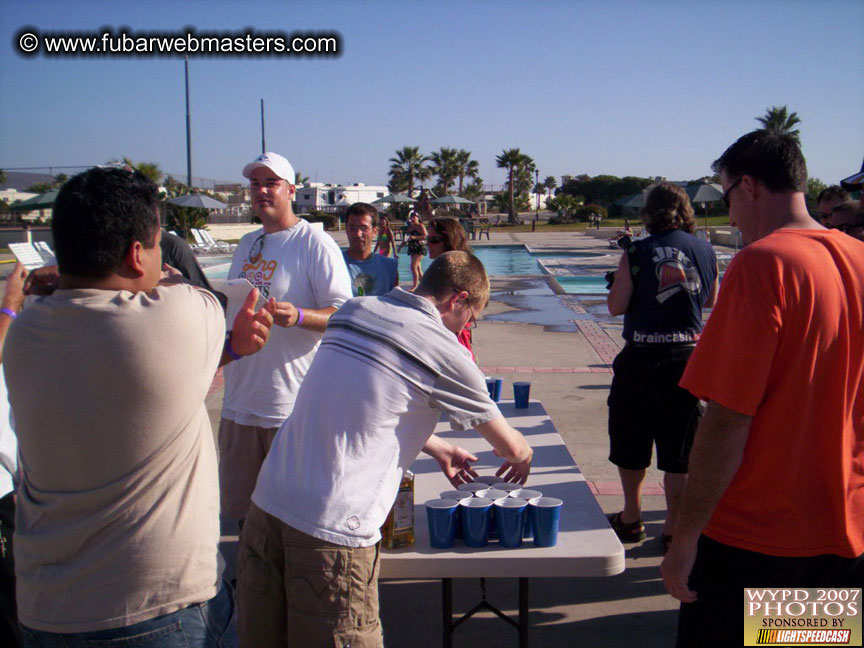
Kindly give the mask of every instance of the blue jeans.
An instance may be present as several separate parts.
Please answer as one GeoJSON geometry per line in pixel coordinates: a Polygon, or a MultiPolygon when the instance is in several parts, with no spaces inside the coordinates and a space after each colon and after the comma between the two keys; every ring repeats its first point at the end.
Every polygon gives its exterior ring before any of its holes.
{"type": "Polygon", "coordinates": [[[224,583],[216,597],[202,603],[191,605],[179,611],[120,628],[80,633],[62,634],[40,631],[21,626],[23,646],[27,648],[235,648],[237,644],[233,596],[230,586],[224,583]]]}

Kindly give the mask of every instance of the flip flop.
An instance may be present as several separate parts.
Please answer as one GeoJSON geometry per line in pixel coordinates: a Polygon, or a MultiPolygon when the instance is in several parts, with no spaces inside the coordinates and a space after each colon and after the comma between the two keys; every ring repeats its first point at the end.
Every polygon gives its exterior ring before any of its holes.
{"type": "Polygon", "coordinates": [[[643,541],[646,537],[645,527],[641,518],[631,523],[623,523],[621,520],[621,512],[607,515],[609,521],[612,528],[618,537],[622,542],[633,543],[643,541]]]}

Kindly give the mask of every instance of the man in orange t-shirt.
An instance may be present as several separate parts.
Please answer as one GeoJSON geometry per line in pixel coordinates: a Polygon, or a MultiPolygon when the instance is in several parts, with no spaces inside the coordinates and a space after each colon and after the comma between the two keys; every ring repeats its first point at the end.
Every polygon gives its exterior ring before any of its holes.
{"type": "Polygon", "coordinates": [[[809,216],[805,203],[806,164],[793,137],[762,130],[744,135],[714,163],[724,189],[731,224],[740,228],[746,246],[729,265],[716,306],[679,384],[709,403],[690,456],[690,474],[671,548],[660,568],[668,591],[682,602],[677,646],[738,646],[743,636],[742,600],[744,587],[861,587],[864,580],[864,244],[838,231],[827,230],[809,216]]]}

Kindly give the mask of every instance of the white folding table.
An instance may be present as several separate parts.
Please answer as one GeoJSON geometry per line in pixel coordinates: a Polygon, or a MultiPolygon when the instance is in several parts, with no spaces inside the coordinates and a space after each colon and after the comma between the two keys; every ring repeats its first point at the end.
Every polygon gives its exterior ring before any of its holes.
{"type": "MultiPolygon", "coordinates": [[[[584,577],[611,576],[624,571],[624,550],[541,402],[531,401],[527,409],[515,409],[512,401],[501,401],[500,409],[511,425],[524,434],[534,450],[532,469],[526,487],[539,490],[545,495],[559,498],[564,501],[557,546],[547,548],[534,547],[530,539],[524,541],[522,547],[514,549],[502,548],[494,541],[484,548],[470,548],[458,540],[452,549],[435,549],[430,547],[424,502],[452,488],[434,460],[423,455],[414,462],[412,470],[415,474],[415,543],[413,547],[382,552],[380,578],[406,579],[441,578],[442,582],[444,647],[451,648],[454,629],[479,609],[489,609],[519,629],[519,648],[528,647],[529,581],[530,577],[584,577]],[[485,601],[485,597],[478,606],[454,623],[452,616],[452,578],[474,578],[506,577],[519,579],[519,614],[518,624],[485,601]]],[[[501,463],[485,440],[474,431],[455,432],[445,421],[436,426],[436,433],[443,438],[470,451],[479,457],[478,473],[492,475],[501,463]]]]}

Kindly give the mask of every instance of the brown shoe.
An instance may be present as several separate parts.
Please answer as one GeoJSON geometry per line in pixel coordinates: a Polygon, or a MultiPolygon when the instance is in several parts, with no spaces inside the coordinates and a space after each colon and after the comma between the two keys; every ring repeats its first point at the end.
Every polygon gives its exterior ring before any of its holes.
{"type": "Polygon", "coordinates": [[[621,512],[607,515],[610,524],[621,542],[631,543],[640,542],[646,538],[645,526],[642,520],[638,518],[635,522],[629,523],[623,523],[621,520],[621,512]]]}

